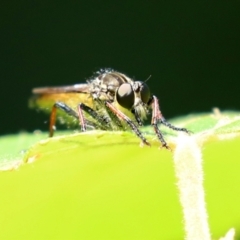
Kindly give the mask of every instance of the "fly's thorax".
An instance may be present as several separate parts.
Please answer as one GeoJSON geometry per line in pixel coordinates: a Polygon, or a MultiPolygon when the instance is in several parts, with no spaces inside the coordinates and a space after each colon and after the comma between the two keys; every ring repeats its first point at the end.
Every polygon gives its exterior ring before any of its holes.
{"type": "Polygon", "coordinates": [[[130,83],[132,80],[125,75],[118,72],[110,71],[109,70],[103,73],[102,73],[98,76],[90,81],[89,86],[90,91],[94,99],[106,100],[112,102],[114,101],[115,94],[117,90],[122,84],[126,83],[130,83]]]}

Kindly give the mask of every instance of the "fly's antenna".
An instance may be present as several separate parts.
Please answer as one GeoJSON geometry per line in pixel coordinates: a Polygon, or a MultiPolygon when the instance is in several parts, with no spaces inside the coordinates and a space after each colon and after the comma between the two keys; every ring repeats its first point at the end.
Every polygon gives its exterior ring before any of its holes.
{"type": "Polygon", "coordinates": [[[149,76],[144,82],[146,83],[152,76],[153,75],[149,75],[149,76]]]}

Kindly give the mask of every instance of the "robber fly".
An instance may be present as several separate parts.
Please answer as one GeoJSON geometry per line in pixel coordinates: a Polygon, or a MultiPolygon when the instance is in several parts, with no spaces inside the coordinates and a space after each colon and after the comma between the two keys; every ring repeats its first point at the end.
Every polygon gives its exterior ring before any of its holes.
{"type": "Polygon", "coordinates": [[[77,120],[83,132],[92,129],[110,130],[114,131],[119,130],[126,130],[130,128],[141,140],[143,144],[150,145],[142,133],[139,128],[147,117],[150,112],[152,113],[151,124],[155,132],[163,147],[169,148],[161,132],[158,127],[158,124],[162,124],[174,130],[189,133],[188,129],[180,128],[174,126],[165,120],[160,110],[157,97],[151,94],[150,90],[146,83],[142,81],[135,81],[124,74],[110,69],[105,69],[100,71],[85,84],[78,84],[70,86],[34,88],[33,91],[34,96],[31,101],[31,105],[50,112],[49,131],[50,138],[53,136],[57,113],[57,109],[77,120]]]}

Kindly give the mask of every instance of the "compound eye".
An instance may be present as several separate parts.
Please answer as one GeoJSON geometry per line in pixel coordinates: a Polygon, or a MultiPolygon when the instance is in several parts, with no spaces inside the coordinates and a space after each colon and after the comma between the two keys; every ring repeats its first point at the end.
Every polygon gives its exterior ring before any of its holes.
{"type": "Polygon", "coordinates": [[[134,93],[131,85],[127,83],[124,83],[119,87],[117,91],[116,98],[119,104],[123,107],[127,109],[131,109],[134,103],[134,93]]]}
{"type": "Polygon", "coordinates": [[[143,82],[141,82],[141,86],[140,90],[141,98],[143,103],[147,104],[150,98],[150,96],[151,96],[149,87],[143,82]]]}

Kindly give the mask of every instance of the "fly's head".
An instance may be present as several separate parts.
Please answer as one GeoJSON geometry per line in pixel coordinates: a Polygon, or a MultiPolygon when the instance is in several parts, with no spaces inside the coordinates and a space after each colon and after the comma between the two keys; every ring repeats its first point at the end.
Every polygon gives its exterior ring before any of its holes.
{"type": "Polygon", "coordinates": [[[111,103],[116,102],[122,107],[132,112],[135,116],[135,117],[139,124],[145,119],[147,118],[147,116],[151,99],[151,95],[150,90],[146,83],[141,81],[135,81],[123,74],[110,69],[106,69],[96,73],[99,74],[90,81],[90,91],[93,99],[98,100],[107,101],[111,103]]]}
{"type": "Polygon", "coordinates": [[[119,104],[123,107],[130,110],[135,116],[135,117],[139,124],[141,124],[141,120],[142,121],[147,118],[148,111],[150,102],[151,102],[151,95],[150,90],[146,83],[145,83],[141,81],[134,81],[132,80],[131,82],[127,82],[120,85],[116,92],[116,99],[118,103],[119,104]]]}

